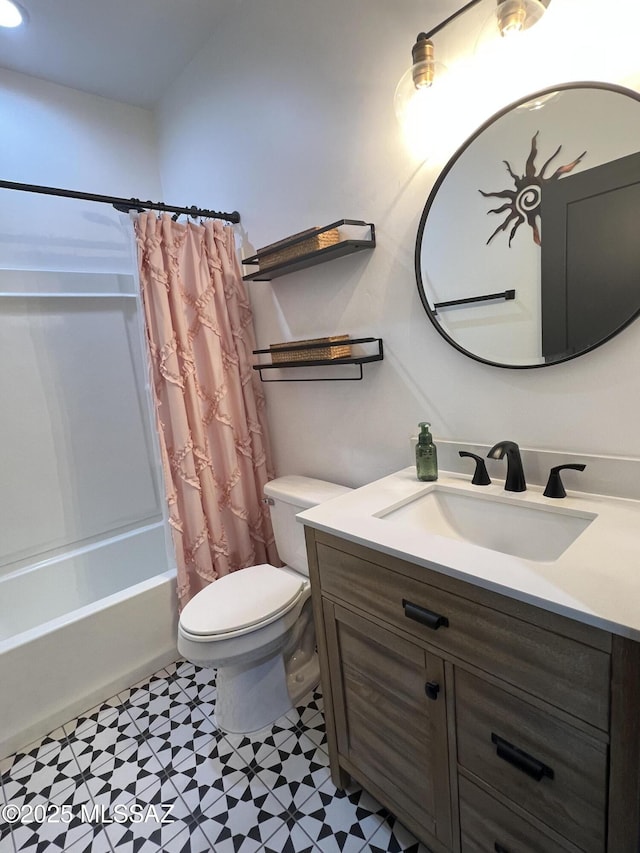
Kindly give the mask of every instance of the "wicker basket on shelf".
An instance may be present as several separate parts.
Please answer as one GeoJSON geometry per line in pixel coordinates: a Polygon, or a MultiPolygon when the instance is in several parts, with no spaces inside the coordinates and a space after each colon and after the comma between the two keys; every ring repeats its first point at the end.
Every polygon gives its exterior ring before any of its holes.
{"type": "Polygon", "coordinates": [[[272,363],[299,361],[313,361],[346,358],[351,356],[352,352],[350,343],[337,346],[317,347],[305,349],[304,345],[312,344],[331,343],[350,340],[348,335],[333,336],[315,339],[292,341],[270,345],[272,363]],[[294,347],[301,347],[301,349],[280,351],[284,347],[294,347]]]}
{"type": "Polygon", "coordinates": [[[266,269],[307,254],[336,244],[341,241],[337,227],[320,233],[313,233],[318,229],[312,228],[291,236],[284,240],[265,246],[257,251],[258,261],[260,269],[266,269]],[[287,246],[289,242],[306,234],[314,235],[291,246],[287,246]],[[284,248],[279,248],[284,245],[284,248]]]}

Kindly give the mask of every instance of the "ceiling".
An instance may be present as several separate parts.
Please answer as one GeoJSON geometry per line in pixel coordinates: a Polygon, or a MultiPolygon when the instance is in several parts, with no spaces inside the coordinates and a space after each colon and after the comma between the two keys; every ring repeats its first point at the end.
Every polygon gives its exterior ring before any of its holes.
{"type": "MultiPolygon", "coordinates": [[[[28,12],[29,20],[26,25],[13,29],[0,28],[0,67],[140,107],[153,108],[182,70],[210,39],[226,13],[237,9],[244,0],[16,0],[28,12]]],[[[460,0],[428,0],[418,26],[428,28],[460,6],[460,0]]],[[[421,4],[413,0],[409,5],[412,10],[421,9],[421,4]]]]}
{"type": "Polygon", "coordinates": [[[209,40],[226,9],[238,4],[242,0],[18,0],[30,15],[28,25],[13,29],[0,29],[0,66],[5,68],[134,105],[151,108],[201,47],[209,40]]]}

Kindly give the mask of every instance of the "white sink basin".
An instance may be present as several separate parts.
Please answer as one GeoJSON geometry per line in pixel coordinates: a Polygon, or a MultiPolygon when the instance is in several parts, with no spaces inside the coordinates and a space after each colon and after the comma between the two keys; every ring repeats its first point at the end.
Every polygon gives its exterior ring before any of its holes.
{"type": "Polygon", "coordinates": [[[548,562],[557,560],[597,516],[593,513],[581,512],[560,507],[535,504],[521,497],[515,498],[492,496],[458,491],[454,488],[435,484],[407,500],[376,513],[375,517],[427,532],[466,542],[528,560],[548,562]]]}

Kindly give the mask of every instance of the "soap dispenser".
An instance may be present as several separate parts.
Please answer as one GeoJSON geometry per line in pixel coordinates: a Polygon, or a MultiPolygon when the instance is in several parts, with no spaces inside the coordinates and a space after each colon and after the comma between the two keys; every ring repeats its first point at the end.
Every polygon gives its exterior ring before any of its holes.
{"type": "Polygon", "coordinates": [[[437,450],[430,431],[430,423],[426,422],[419,423],[420,431],[416,448],[416,463],[417,479],[421,481],[435,481],[438,477],[437,450]]]}

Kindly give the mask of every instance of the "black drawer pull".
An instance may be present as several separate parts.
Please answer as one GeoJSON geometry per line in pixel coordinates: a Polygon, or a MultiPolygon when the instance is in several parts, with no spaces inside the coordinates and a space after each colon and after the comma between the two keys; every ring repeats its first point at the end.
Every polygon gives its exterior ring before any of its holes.
{"type": "Polygon", "coordinates": [[[527,753],[514,746],[494,733],[491,733],[491,740],[496,746],[496,751],[498,756],[537,781],[539,781],[544,777],[554,779],[554,771],[549,767],[536,759],[527,753]]]}
{"type": "Polygon", "coordinates": [[[405,616],[426,626],[431,629],[436,630],[441,627],[449,627],[449,622],[448,618],[415,604],[403,599],[402,602],[405,616]]]}
{"type": "Polygon", "coordinates": [[[494,849],[495,853],[509,853],[509,851],[503,846],[497,842],[495,842],[494,847],[494,849]]]}

